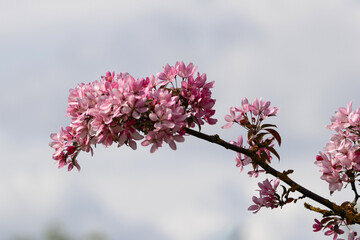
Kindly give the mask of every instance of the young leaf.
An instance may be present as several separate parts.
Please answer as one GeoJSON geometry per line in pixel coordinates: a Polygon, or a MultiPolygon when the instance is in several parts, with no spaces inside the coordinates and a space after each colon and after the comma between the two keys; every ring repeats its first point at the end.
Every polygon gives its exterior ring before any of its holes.
{"type": "Polygon", "coordinates": [[[274,136],[274,137],[277,141],[280,147],[281,143],[281,139],[280,135],[276,130],[272,129],[263,129],[267,131],[274,136]]]}
{"type": "Polygon", "coordinates": [[[248,133],[248,140],[250,140],[251,139],[253,135],[252,130],[249,130],[248,133]]]}
{"type": "Polygon", "coordinates": [[[277,126],[273,124],[264,124],[260,126],[260,129],[268,128],[271,127],[269,128],[273,127],[277,128],[277,126]]]}
{"type": "Polygon", "coordinates": [[[255,140],[258,142],[261,142],[263,137],[267,134],[269,133],[258,133],[254,139],[255,140]]]}
{"type": "Polygon", "coordinates": [[[332,217],[325,217],[327,218],[323,218],[321,221],[321,223],[322,225],[333,219],[332,217]]]}
{"type": "Polygon", "coordinates": [[[267,149],[276,156],[279,160],[280,162],[280,157],[276,150],[272,147],[268,147],[265,149],[267,149]]]}

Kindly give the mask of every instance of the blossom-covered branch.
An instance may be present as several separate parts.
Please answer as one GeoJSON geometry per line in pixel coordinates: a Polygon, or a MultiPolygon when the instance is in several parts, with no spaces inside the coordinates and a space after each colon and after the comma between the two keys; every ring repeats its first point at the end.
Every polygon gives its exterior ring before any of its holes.
{"type": "MultiPolygon", "coordinates": [[[[69,171],[76,167],[79,171],[78,155],[83,151],[92,153],[97,144],[107,147],[115,143],[119,146],[128,146],[135,150],[139,140],[142,146],[150,146],[150,152],[155,153],[165,142],[171,149],[176,150],[176,143],[183,142],[186,135],[191,135],[218,145],[236,152],[236,165],[241,171],[249,165],[248,175],[256,177],[263,172],[276,177],[271,180],[267,179],[259,183],[258,196],[253,197],[254,204],[247,208],[255,214],[263,207],[274,209],[306,197],[328,208],[322,209],[305,203],[306,208],[323,215],[322,221],[315,219],[314,231],[325,230],[325,235],[333,235],[334,240],[344,233],[342,227],[360,223],[360,215],[355,207],[360,196],[357,189],[360,173],[360,107],[353,112],[351,103],[345,108],[340,108],[331,119],[332,123],[327,127],[336,132],[324,149],[316,158],[315,164],[319,166],[322,173],[321,178],[329,183],[330,194],[340,191],[350,184],[355,199],[338,205],[298,184],[289,177],[293,170],[279,172],[270,166],[274,157],[281,159],[274,145],[281,145],[281,138],[276,125],[264,122],[270,117],[276,116],[279,111],[278,107],[271,107],[270,101],[256,98],[250,103],[247,98],[242,98],[240,107],[230,107],[230,114],[225,116],[226,123],[222,128],[227,129],[236,124],[246,129],[247,139],[240,135],[236,141],[224,141],[217,135],[208,135],[201,132],[201,126],[207,123],[212,125],[216,123],[214,106],[215,102],[211,90],[214,86],[214,82],[207,82],[207,75],[196,72],[197,68],[191,63],[186,65],[181,60],[173,66],[166,64],[161,72],[154,76],[136,79],[127,73],[108,72],[99,80],[89,83],[81,83],[74,89],[70,89],[68,100],[67,116],[71,118],[71,123],[57,133],[52,133],[50,146],[55,150],[53,157],[60,169],[66,165],[69,171]],[[302,193],[297,197],[292,196],[294,192],[302,193]],[[285,182],[288,186],[280,185],[285,182]]],[[[357,233],[351,229],[347,240],[354,240],[357,233]]]]}

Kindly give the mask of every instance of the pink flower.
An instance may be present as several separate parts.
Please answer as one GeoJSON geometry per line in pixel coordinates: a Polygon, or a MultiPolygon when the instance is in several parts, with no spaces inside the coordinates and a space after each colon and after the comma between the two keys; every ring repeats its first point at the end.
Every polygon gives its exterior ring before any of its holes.
{"type": "Polygon", "coordinates": [[[241,107],[235,107],[235,111],[240,112],[243,114],[245,114],[250,111],[248,100],[246,97],[244,97],[241,102],[241,107]]]}
{"type": "Polygon", "coordinates": [[[106,74],[106,76],[102,76],[101,78],[108,82],[112,82],[114,79],[114,72],[110,73],[112,72],[107,71],[106,74]]]}
{"type": "Polygon", "coordinates": [[[140,144],[144,146],[151,145],[150,152],[155,152],[165,142],[173,149],[177,149],[176,142],[184,142],[185,127],[193,127],[197,124],[201,125],[205,123],[215,124],[217,120],[212,117],[215,113],[213,107],[216,101],[211,96],[211,89],[215,82],[207,82],[206,74],[194,74],[197,68],[191,63],[186,66],[182,61],[173,66],[166,64],[162,73],[158,73],[156,78],[152,75],[148,77],[135,79],[128,73],[122,73],[116,74],[108,71],[100,80],[85,84],[81,83],[74,89],[70,89],[68,100],[67,114],[71,119],[71,123],[65,130],[61,128],[59,133],[50,135],[53,141],[49,144],[54,150],[53,159],[58,162],[59,168],[68,165],[69,172],[74,167],[81,169],[76,159],[80,151],[92,152],[94,144],[103,144],[106,148],[116,142],[118,146],[127,145],[133,149],[137,148],[136,142],[144,138],[142,132],[145,136],[145,140],[140,144]],[[167,83],[175,81],[178,74],[182,79],[180,85],[174,84],[170,87],[164,87],[167,83]]]}
{"type": "MultiPolygon", "coordinates": [[[[240,167],[240,172],[244,171],[243,170],[243,167],[251,163],[252,161],[253,160],[249,157],[245,155],[243,158],[241,153],[237,153],[237,157],[235,158],[236,162],[236,167],[240,167]]],[[[231,141],[230,142],[230,143],[235,145],[239,147],[242,147],[243,145],[243,139],[242,135],[240,135],[237,142],[231,141]]]]}
{"type": "MultiPolygon", "coordinates": [[[[354,237],[357,236],[357,232],[353,231],[352,229],[349,233],[348,238],[348,240],[360,240],[360,237],[356,238],[354,237]]],[[[339,240],[341,240],[340,238],[339,240]]]]}
{"type": "Polygon", "coordinates": [[[132,95],[128,97],[127,101],[122,109],[122,111],[123,113],[131,115],[133,118],[138,119],[140,118],[141,114],[146,112],[148,109],[145,105],[146,98],[137,99],[135,96],[136,95],[132,95]]]}
{"type": "Polygon", "coordinates": [[[265,199],[261,198],[262,197],[258,198],[255,195],[254,197],[253,195],[252,200],[255,204],[250,206],[248,209],[249,211],[253,211],[253,214],[257,213],[265,204],[265,199]]]}
{"type": "Polygon", "coordinates": [[[166,64],[164,68],[163,67],[164,72],[161,72],[157,74],[158,79],[161,80],[159,86],[167,85],[169,83],[174,81],[177,74],[175,67],[171,66],[168,64],[166,64]]]}
{"type": "Polygon", "coordinates": [[[252,199],[255,204],[249,207],[248,210],[253,211],[255,211],[252,213],[256,213],[262,208],[260,207],[273,208],[271,209],[276,208],[279,206],[279,200],[275,197],[276,191],[277,188],[281,180],[277,178],[274,182],[272,186],[271,182],[273,182],[267,179],[261,183],[257,183],[260,188],[259,193],[259,198],[258,198],[254,196],[253,197],[252,199]]]}
{"type": "Polygon", "coordinates": [[[230,115],[227,115],[226,114],[225,119],[228,123],[226,125],[222,126],[223,129],[230,128],[233,124],[234,123],[239,123],[243,118],[244,120],[244,116],[242,115],[240,115],[236,116],[235,113],[235,108],[233,107],[231,108],[230,109],[230,115]]]}
{"type": "Polygon", "coordinates": [[[320,231],[323,227],[320,221],[316,219],[313,220],[315,220],[315,224],[313,224],[313,229],[314,227],[313,231],[316,232],[320,231]]]}
{"type": "Polygon", "coordinates": [[[270,101],[263,101],[261,97],[259,100],[256,97],[252,105],[249,105],[249,110],[254,114],[252,115],[258,116],[258,115],[263,119],[264,119],[270,116],[274,116],[278,113],[279,109],[275,107],[269,108],[270,104],[270,101]]]}
{"type": "Polygon", "coordinates": [[[181,61],[176,63],[175,68],[177,71],[179,76],[183,78],[188,78],[193,75],[197,68],[197,67],[194,66],[193,63],[189,63],[186,67],[183,61],[181,61]]]}
{"type": "Polygon", "coordinates": [[[355,129],[359,130],[360,124],[360,108],[354,111],[352,109],[352,102],[350,101],[347,106],[346,108],[342,107],[341,107],[335,112],[335,116],[330,117],[332,124],[327,126],[330,130],[334,130],[338,128],[343,129],[351,127],[355,129]]]}
{"type": "Polygon", "coordinates": [[[324,235],[325,234],[327,236],[333,235],[334,234],[333,240],[337,240],[338,234],[343,234],[344,232],[343,230],[339,229],[338,228],[338,232],[336,231],[335,230],[334,226],[335,225],[331,226],[330,225],[329,230],[325,231],[324,235]]]}
{"type": "Polygon", "coordinates": [[[145,139],[141,144],[143,146],[147,146],[151,144],[152,144],[150,151],[152,153],[156,152],[158,148],[162,146],[163,138],[163,134],[165,133],[161,131],[159,132],[150,131],[146,136],[145,139]]]}
{"type": "Polygon", "coordinates": [[[172,110],[169,108],[165,108],[165,107],[158,104],[156,104],[154,109],[154,113],[150,113],[149,116],[150,119],[155,122],[154,126],[156,130],[154,131],[159,131],[165,129],[167,129],[175,127],[175,123],[171,121],[172,114],[172,110]]]}
{"type": "MultiPolygon", "coordinates": [[[[349,116],[353,116],[352,103],[350,102],[346,108],[339,108],[339,110],[332,119],[332,125],[328,126],[329,129],[334,130],[336,133],[331,136],[329,143],[327,143],[324,149],[324,153],[321,152],[316,158],[315,164],[319,166],[322,173],[321,179],[327,181],[329,184],[329,189],[331,193],[336,190],[340,191],[343,187],[343,183],[349,183],[349,181],[356,181],[348,176],[358,176],[357,171],[360,171],[360,159],[359,130],[357,129],[358,123],[349,122],[349,116]]],[[[355,120],[358,117],[354,117],[355,120]]]]}

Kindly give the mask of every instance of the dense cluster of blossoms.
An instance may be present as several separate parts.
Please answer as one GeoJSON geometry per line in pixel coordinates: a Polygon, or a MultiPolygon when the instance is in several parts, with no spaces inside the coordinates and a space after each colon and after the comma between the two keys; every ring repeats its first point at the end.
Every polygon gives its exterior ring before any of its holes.
{"type": "Polygon", "coordinates": [[[142,140],[141,145],[146,146],[151,145],[150,151],[155,152],[165,141],[174,151],[176,147],[175,142],[184,142],[185,128],[190,128],[202,125],[206,122],[213,125],[218,121],[213,118],[215,111],[213,107],[216,101],[212,97],[211,89],[215,82],[207,82],[206,74],[195,73],[197,68],[191,63],[186,66],[182,61],[172,66],[167,64],[157,76],[136,79],[127,73],[121,73],[107,72],[100,80],[89,83],[81,83],[74,89],[70,89],[68,100],[67,116],[71,117],[71,124],[65,128],[61,128],[60,132],[51,134],[52,141],[49,145],[56,150],[52,158],[58,162],[59,169],[68,164],[68,171],[72,170],[74,166],[81,169],[76,159],[80,151],[93,152],[93,145],[102,144],[107,147],[116,142],[119,147],[125,144],[133,149],[137,148],[136,141],[142,140]]]}
{"type": "MultiPolygon", "coordinates": [[[[75,167],[81,170],[76,158],[81,151],[93,153],[93,148],[97,143],[107,147],[115,143],[119,146],[126,145],[133,149],[137,148],[137,141],[142,140],[141,145],[150,147],[150,153],[154,152],[166,142],[175,151],[177,142],[183,142],[185,133],[197,136],[191,128],[205,124],[214,124],[218,121],[213,118],[215,101],[210,90],[214,86],[214,82],[208,82],[205,74],[195,73],[197,68],[191,63],[187,65],[179,61],[173,66],[167,64],[163,67],[163,71],[154,76],[136,79],[127,73],[108,72],[97,81],[79,84],[75,89],[70,89],[68,100],[67,116],[71,118],[70,125],[51,135],[53,141],[49,144],[55,150],[53,157],[61,168],[67,165],[69,171],[75,167]]],[[[221,128],[230,128],[235,122],[247,130],[247,146],[245,146],[243,136],[239,136],[237,141],[231,141],[224,147],[232,149],[237,146],[236,166],[243,170],[244,166],[251,164],[253,169],[247,174],[257,177],[263,168],[277,178],[273,181],[267,179],[259,184],[259,197],[253,196],[253,204],[247,209],[256,213],[263,207],[273,209],[312,195],[297,189],[304,188],[287,178],[292,169],[281,173],[269,167],[273,155],[280,159],[279,155],[274,148],[275,140],[280,146],[281,138],[276,129],[276,125],[263,123],[264,120],[277,114],[280,109],[270,106],[270,102],[255,98],[252,103],[243,97],[240,107],[230,107],[230,114],[225,116],[227,123],[221,128]],[[290,192],[299,191],[305,195],[296,199],[289,197],[290,192]],[[292,187],[280,185],[280,179],[292,187]],[[278,194],[278,185],[283,188],[282,194],[278,194]]],[[[346,108],[340,108],[331,119],[331,123],[328,128],[336,132],[325,147],[316,157],[315,163],[320,167],[321,178],[329,183],[330,194],[350,184],[355,194],[354,202],[344,202],[340,207],[326,199],[325,204],[320,196],[309,197],[333,210],[329,211],[309,206],[309,209],[324,214],[321,221],[315,219],[314,232],[323,230],[326,236],[333,236],[333,240],[344,240],[337,237],[345,232],[340,228],[345,226],[349,228],[348,240],[360,240],[355,231],[351,230],[348,226],[358,222],[359,213],[355,207],[360,196],[357,191],[356,184],[360,171],[360,107],[353,112],[351,101],[346,108]]],[[[202,138],[214,143],[224,146],[223,141],[216,135],[211,137],[203,134],[202,138]]]]}
{"type": "Polygon", "coordinates": [[[332,194],[335,190],[341,191],[345,183],[354,183],[359,175],[360,167],[360,147],[359,143],[360,139],[360,107],[355,111],[352,110],[352,103],[350,102],[346,108],[342,107],[335,113],[335,116],[331,117],[331,124],[327,126],[327,128],[336,132],[330,139],[330,142],[324,147],[324,151],[319,154],[316,158],[315,164],[319,166],[322,173],[321,179],[322,179],[329,183],[329,188],[332,194]]]}
{"type": "MultiPolygon", "coordinates": [[[[359,198],[355,182],[360,180],[358,178],[360,171],[360,107],[354,111],[352,108],[352,101],[345,107],[340,107],[331,118],[331,124],[327,126],[327,128],[336,132],[336,133],[331,136],[330,140],[316,158],[315,164],[320,167],[320,172],[322,172],[321,179],[329,183],[329,189],[331,194],[335,191],[341,191],[345,185],[350,184],[352,189],[355,193],[355,198],[352,204],[356,204],[357,200],[359,198]]],[[[347,224],[343,219],[334,217],[324,217],[321,222],[316,219],[315,218],[314,231],[318,231],[326,228],[325,235],[330,235],[334,234],[334,239],[338,239],[336,237],[344,232],[340,227],[347,224]]],[[[357,233],[351,230],[348,239],[354,240],[357,233]]],[[[356,238],[356,240],[360,240],[360,238],[356,238]]]]}

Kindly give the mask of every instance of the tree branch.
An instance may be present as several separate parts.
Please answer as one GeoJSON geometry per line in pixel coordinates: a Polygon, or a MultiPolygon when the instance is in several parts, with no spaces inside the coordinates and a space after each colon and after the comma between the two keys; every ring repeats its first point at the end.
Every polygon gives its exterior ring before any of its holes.
{"type": "MultiPolygon", "coordinates": [[[[186,131],[188,134],[218,145],[223,147],[245,155],[250,157],[253,161],[264,169],[267,173],[272,175],[275,177],[280,179],[284,182],[290,186],[292,191],[297,191],[301,193],[305,196],[323,205],[332,210],[333,215],[337,215],[348,220],[348,224],[353,224],[355,223],[360,224],[360,215],[354,209],[353,205],[344,205],[340,206],[332,202],[325,198],[320,196],[313,192],[305,188],[294,181],[288,176],[289,172],[285,171],[282,173],[278,171],[273,168],[251,151],[247,149],[231,144],[223,140],[217,135],[209,135],[187,128],[186,131]]],[[[311,210],[308,206],[307,208],[311,210]]]]}

